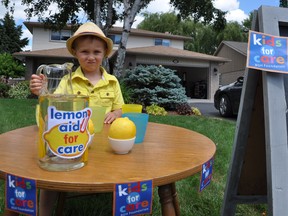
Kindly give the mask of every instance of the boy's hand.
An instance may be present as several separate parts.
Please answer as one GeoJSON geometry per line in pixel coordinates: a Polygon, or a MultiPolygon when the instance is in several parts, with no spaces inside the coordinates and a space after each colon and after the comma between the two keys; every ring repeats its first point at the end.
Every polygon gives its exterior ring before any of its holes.
{"type": "Polygon", "coordinates": [[[43,83],[45,76],[43,74],[39,75],[34,74],[31,76],[30,85],[30,90],[33,94],[38,95],[40,94],[40,91],[43,85],[43,83]]]}
{"type": "Polygon", "coordinates": [[[115,110],[106,114],[104,122],[106,124],[110,124],[117,118],[121,117],[122,113],[122,109],[117,109],[119,110],[115,110]]]}
{"type": "Polygon", "coordinates": [[[110,112],[106,114],[104,122],[106,124],[110,124],[118,117],[112,112],[110,112]]]}

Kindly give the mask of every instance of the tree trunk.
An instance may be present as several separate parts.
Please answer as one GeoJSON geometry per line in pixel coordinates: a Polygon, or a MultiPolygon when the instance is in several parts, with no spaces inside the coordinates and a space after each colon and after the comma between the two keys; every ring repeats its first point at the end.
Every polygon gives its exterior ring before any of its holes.
{"type": "Polygon", "coordinates": [[[100,1],[102,0],[94,0],[94,22],[98,27],[102,29],[101,17],[100,13],[101,14],[100,8],[101,6],[100,1]]]}
{"type": "Polygon", "coordinates": [[[109,0],[108,3],[107,9],[107,13],[106,22],[103,29],[104,30],[104,34],[106,35],[108,34],[108,30],[111,28],[113,19],[113,0],[109,0]]]}
{"type": "Polygon", "coordinates": [[[131,28],[134,21],[136,15],[143,6],[146,3],[142,0],[134,0],[136,1],[130,0],[125,0],[123,1],[124,5],[124,19],[122,35],[120,43],[118,49],[118,53],[115,64],[114,63],[113,73],[117,78],[121,77],[125,59],[127,43],[131,28]]]}
{"type": "MultiPolygon", "coordinates": [[[[104,34],[107,36],[109,30],[112,25],[113,11],[113,0],[110,0],[108,1],[107,12],[106,22],[104,26],[102,25],[101,18],[101,0],[94,0],[94,20],[95,24],[99,26],[99,28],[101,28],[104,34]]],[[[109,60],[108,58],[104,58],[106,59],[103,59],[102,65],[106,70],[108,73],[110,70],[109,64],[109,60]]]]}

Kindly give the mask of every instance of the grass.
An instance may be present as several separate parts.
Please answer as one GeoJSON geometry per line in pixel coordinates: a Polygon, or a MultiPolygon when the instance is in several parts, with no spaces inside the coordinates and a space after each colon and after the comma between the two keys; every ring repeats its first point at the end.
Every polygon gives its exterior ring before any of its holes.
{"type": "Polygon", "coordinates": [[[38,102],[38,100],[32,99],[28,100],[28,99],[19,100],[15,99],[2,99],[0,98],[0,134],[5,132],[30,125],[36,124],[35,117],[35,106],[38,102]]]}
{"type": "MultiPolygon", "coordinates": [[[[196,131],[208,137],[213,140],[217,147],[213,172],[213,179],[210,185],[202,192],[198,192],[200,179],[200,175],[196,175],[177,182],[176,184],[181,211],[181,215],[186,216],[219,216],[224,194],[227,173],[230,161],[235,129],[235,122],[216,118],[212,118],[201,116],[182,116],[173,115],[169,116],[150,116],[148,121],[173,125],[196,131]]],[[[0,99],[0,134],[18,128],[35,124],[35,106],[38,101],[34,99],[26,100],[0,99]]],[[[91,215],[104,216],[112,215],[112,194],[107,193],[97,195],[71,199],[67,200],[65,206],[65,215],[79,216],[83,215],[87,216],[91,215]]],[[[236,215],[239,216],[260,216],[265,210],[265,205],[238,205],[236,215]]],[[[154,191],[153,211],[153,215],[161,215],[161,208],[159,204],[159,198],[157,192],[157,187],[154,191]]],[[[0,215],[3,215],[4,201],[4,181],[0,179],[0,215]]]]}

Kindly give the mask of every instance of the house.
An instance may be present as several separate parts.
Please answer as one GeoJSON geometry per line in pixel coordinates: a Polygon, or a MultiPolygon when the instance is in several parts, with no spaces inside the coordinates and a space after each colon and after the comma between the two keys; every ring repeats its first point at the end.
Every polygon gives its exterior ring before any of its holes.
{"type": "MultiPolygon", "coordinates": [[[[169,33],[161,33],[137,29],[132,29],[128,41],[126,49],[126,56],[124,65],[124,69],[132,68],[138,65],[157,65],[173,69],[181,79],[186,91],[187,96],[191,98],[199,98],[212,100],[213,96],[219,85],[219,65],[230,61],[225,58],[188,51],[184,49],[184,42],[192,38],[177,35],[173,35],[169,33]]],[[[45,28],[43,23],[35,22],[24,22],[24,24],[33,35],[32,51],[15,53],[14,56],[21,60],[25,61],[27,70],[25,78],[29,79],[32,73],[34,73],[39,65],[44,64],[71,62],[77,64],[76,60],[66,49],[66,40],[72,35],[71,26],[67,26],[60,31],[54,31],[45,28]]],[[[115,60],[117,50],[121,36],[122,28],[118,27],[114,27],[109,30],[108,36],[114,41],[114,48],[112,53],[109,57],[109,61],[112,62],[115,60]]]]}
{"type": "Polygon", "coordinates": [[[244,76],[245,68],[246,68],[247,50],[247,45],[249,45],[245,42],[226,41],[222,41],[218,48],[217,49],[214,54],[214,56],[231,59],[231,61],[226,63],[226,64],[219,65],[219,71],[222,71],[219,75],[219,84],[221,85],[225,85],[233,82],[236,81],[239,76],[244,76]]]}

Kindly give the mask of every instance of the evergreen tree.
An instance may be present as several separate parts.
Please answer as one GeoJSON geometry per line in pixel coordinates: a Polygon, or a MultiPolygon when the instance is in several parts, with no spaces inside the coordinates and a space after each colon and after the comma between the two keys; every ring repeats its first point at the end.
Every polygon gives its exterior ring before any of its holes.
{"type": "Polygon", "coordinates": [[[283,7],[288,7],[288,0],[280,0],[280,5],[278,6],[283,7]]]}
{"type": "Polygon", "coordinates": [[[184,88],[181,84],[181,79],[176,75],[174,70],[160,66],[153,65],[145,66],[140,65],[132,69],[127,70],[122,81],[127,86],[131,89],[131,98],[134,103],[143,104],[141,105],[148,106],[154,104],[161,106],[168,110],[175,110],[177,104],[179,104],[187,102],[187,98],[186,93],[184,88]]]}
{"type": "Polygon", "coordinates": [[[23,34],[21,25],[17,26],[16,25],[13,16],[12,16],[7,12],[2,20],[1,18],[0,21],[0,53],[8,53],[12,54],[12,53],[21,51],[24,46],[28,45],[28,41],[29,42],[28,38],[25,38],[21,39],[22,34],[23,34]]]}

